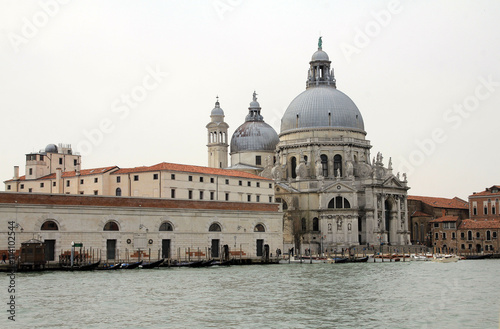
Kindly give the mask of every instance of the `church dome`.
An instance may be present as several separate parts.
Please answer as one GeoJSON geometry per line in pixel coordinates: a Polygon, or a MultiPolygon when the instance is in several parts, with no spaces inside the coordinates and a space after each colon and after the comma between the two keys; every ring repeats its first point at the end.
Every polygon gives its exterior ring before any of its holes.
{"type": "Polygon", "coordinates": [[[281,133],[296,129],[323,127],[346,128],[354,129],[364,131],[364,124],[363,119],[359,110],[352,100],[346,95],[332,86],[317,86],[319,87],[309,88],[297,96],[290,104],[282,117],[281,126],[281,133]]]}
{"type": "Polygon", "coordinates": [[[56,145],[54,144],[48,144],[45,149],[45,152],[48,153],[58,153],[58,149],[56,145]]]}
{"type": "Polygon", "coordinates": [[[260,105],[257,101],[255,91],[254,93],[253,100],[250,104],[249,110],[249,114],[247,115],[244,123],[236,129],[231,139],[230,148],[230,154],[246,151],[275,151],[276,145],[278,144],[279,140],[277,133],[271,126],[264,122],[263,117],[260,113],[261,109],[260,105]]]}
{"type": "Polygon", "coordinates": [[[318,45],[318,50],[313,54],[308,73],[308,78],[306,84],[306,90],[297,96],[290,104],[282,117],[281,126],[281,134],[295,130],[314,128],[336,128],[356,130],[365,133],[363,119],[359,110],[352,100],[346,95],[336,88],[336,82],[333,69],[330,70],[330,63],[328,55],[321,48],[322,42],[320,37],[318,45]]]}
{"type": "Polygon", "coordinates": [[[327,53],[321,50],[317,50],[313,55],[311,61],[329,61],[329,57],[328,57],[327,53]]]}

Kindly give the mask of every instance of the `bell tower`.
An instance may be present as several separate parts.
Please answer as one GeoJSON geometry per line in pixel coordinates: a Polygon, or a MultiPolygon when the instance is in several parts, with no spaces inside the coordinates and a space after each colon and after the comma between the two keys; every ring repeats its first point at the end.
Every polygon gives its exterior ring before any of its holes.
{"type": "Polygon", "coordinates": [[[220,107],[218,96],[214,108],[211,112],[211,120],[206,126],[208,133],[208,167],[217,168],[228,168],[228,138],[227,131],[229,127],[227,123],[224,120],[224,111],[220,107]]]}

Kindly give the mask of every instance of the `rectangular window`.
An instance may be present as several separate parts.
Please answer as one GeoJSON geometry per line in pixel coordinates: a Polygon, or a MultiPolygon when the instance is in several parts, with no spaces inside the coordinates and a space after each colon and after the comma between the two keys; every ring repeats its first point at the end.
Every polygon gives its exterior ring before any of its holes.
{"type": "Polygon", "coordinates": [[[188,199],[192,199],[193,195],[192,197],[192,190],[189,190],[188,193],[188,199]]]}
{"type": "Polygon", "coordinates": [[[11,185],[7,185],[7,190],[11,190],[11,185]]]}
{"type": "Polygon", "coordinates": [[[269,188],[272,188],[272,183],[269,183],[269,188]]]}
{"type": "Polygon", "coordinates": [[[139,175],[134,175],[134,181],[139,181],[139,175]]]}
{"type": "Polygon", "coordinates": [[[210,179],[210,183],[214,183],[214,179],[212,176],[210,179]]]}
{"type": "Polygon", "coordinates": [[[488,214],[488,210],[487,206],[484,206],[484,215],[487,215],[488,214]]]}
{"type": "Polygon", "coordinates": [[[260,202],[260,197],[258,194],[256,197],[256,202],[260,202]]]}
{"type": "Polygon", "coordinates": [[[98,190],[94,190],[94,195],[98,195],[98,190]]]}
{"type": "Polygon", "coordinates": [[[238,186],[242,186],[242,181],[240,179],[238,184],[240,185],[238,186]]]}
{"type": "Polygon", "coordinates": [[[171,180],[175,180],[175,174],[171,174],[171,180]]]}
{"type": "Polygon", "coordinates": [[[20,189],[24,189],[24,184],[20,184],[20,189]]]}
{"type": "Polygon", "coordinates": [[[247,195],[247,201],[250,202],[251,202],[251,195],[247,195]]]}
{"type": "Polygon", "coordinates": [[[94,178],[94,183],[98,183],[98,178],[94,178]]]}
{"type": "Polygon", "coordinates": [[[54,181],[52,185],[55,187],[56,186],[56,182],[54,181]]]}
{"type": "Polygon", "coordinates": [[[445,240],[446,240],[446,234],[444,231],[442,234],[442,239],[445,240]]]}
{"type": "Polygon", "coordinates": [[[247,186],[251,187],[249,186],[251,186],[251,182],[249,180],[247,183],[247,186]]]}
{"type": "Polygon", "coordinates": [[[31,193],[32,193],[32,188],[29,188],[28,192],[31,193]]]}
{"type": "Polygon", "coordinates": [[[256,187],[260,188],[258,187],[260,187],[260,182],[256,182],[256,187]]]}
{"type": "Polygon", "coordinates": [[[85,193],[82,191],[80,191],[79,194],[82,195],[85,193]]]}
{"type": "Polygon", "coordinates": [[[228,185],[229,185],[229,179],[225,179],[225,184],[228,185]]]}
{"type": "Polygon", "coordinates": [[[66,181],[66,186],[69,187],[70,185],[70,181],[68,181],[70,180],[66,181]]]}
{"type": "Polygon", "coordinates": [[[117,176],[116,178],[116,182],[119,183],[121,182],[121,176],[117,176]]]}
{"type": "Polygon", "coordinates": [[[434,223],[434,225],[433,225],[435,228],[439,228],[439,223],[434,223]]]}
{"type": "Polygon", "coordinates": [[[225,201],[229,201],[229,193],[225,193],[225,201]]]}
{"type": "Polygon", "coordinates": [[[175,189],[171,189],[171,198],[174,199],[175,197],[175,189]]]}
{"type": "Polygon", "coordinates": [[[40,155],[40,161],[43,161],[44,159],[44,155],[40,155]]]}
{"type": "Polygon", "coordinates": [[[188,176],[188,181],[192,181],[193,180],[193,176],[188,176]]]}
{"type": "Polygon", "coordinates": [[[74,159],[74,166],[77,166],[77,159],[74,159]]]}
{"type": "Polygon", "coordinates": [[[204,182],[204,177],[200,177],[199,180],[200,182],[204,182]]]}
{"type": "Polygon", "coordinates": [[[477,209],[475,206],[473,209],[473,215],[477,215],[477,209]]]}
{"type": "Polygon", "coordinates": [[[456,238],[456,233],[454,232],[452,232],[452,240],[455,240],[456,238]]]}
{"type": "Polygon", "coordinates": [[[63,159],[61,158],[59,158],[59,164],[62,165],[63,163],[63,159]]]}
{"type": "Polygon", "coordinates": [[[439,240],[439,233],[436,232],[435,235],[435,240],[439,240]]]}
{"type": "Polygon", "coordinates": [[[261,165],[261,156],[256,156],[256,165],[261,165]]]}
{"type": "Polygon", "coordinates": [[[42,183],[44,182],[40,183],[40,188],[44,188],[44,183],[42,183]]]}
{"type": "Polygon", "coordinates": [[[210,200],[214,200],[214,192],[210,192],[210,200]]]}
{"type": "Polygon", "coordinates": [[[465,232],[461,232],[460,235],[462,240],[465,239],[465,232]]]}
{"type": "Polygon", "coordinates": [[[203,200],[204,193],[202,192],[204,191],[200,191],[199,194],[199,199],[202,200],[203,200]]]}
{"type": "Polygon", "coordinates": [[[153,174],[153,180],[158,180],[158,174],[153,174]]]}
{"type": "Polygon", "coordinates": [[[494,204],[492,207],[492,214],[495,215],[496,213],[496,208],[494,204]]]}
{"type": "Polygon", "coordinates": [[[269,203],[272,203],[272,196],[269,196],[269,203]]]}
{"type": "Polygon", "coordinates": [[[83,185],[84,183],[84,179],[80,179],[80,184],[83,185]]]}
{"type": "Polygon", "coordinates": [[[33,173],[33,169],[31,168],[29,168],[29,175],[32,175],[33,173]]]}

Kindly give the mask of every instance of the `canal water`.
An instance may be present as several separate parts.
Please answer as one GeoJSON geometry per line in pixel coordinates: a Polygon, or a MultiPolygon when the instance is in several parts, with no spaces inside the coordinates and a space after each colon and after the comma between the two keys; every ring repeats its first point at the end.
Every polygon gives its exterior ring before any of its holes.
{"type": "MultiPolygon", "coordinates": [[[[266,265],[196,268],[78,272],[17,273],[15,278],[16,322],[9,321],[5,310],[0,319],[0,328],[309,328],[499,328],[500,300],[500,260],[468,260],[454,263],[413,262],[389,263],[315,264],[266,265]]],[[[2,304],[7,310],[9,277],[2,272],[2,304]]]]}

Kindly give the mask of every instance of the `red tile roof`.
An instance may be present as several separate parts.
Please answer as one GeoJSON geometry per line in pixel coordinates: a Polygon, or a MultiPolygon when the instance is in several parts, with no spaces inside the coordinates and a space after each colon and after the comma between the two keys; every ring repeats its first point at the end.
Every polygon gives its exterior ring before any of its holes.
{"type": "Polygon", "coordinates": [[[493,187],[487,188],[486,187],[485,191],[475,193],[469,196],[469,197],[482,196],[500,196],[500,186],[496,185],[491,186],[493,187]],[[497,192],[492,192],[493,190],[497,190],[497,192]]]}
{"type": "Polygon", "coordinates": [[[461,226],[460,224],[459,229],[500,229],[500,220],[482,220],[476,221],[471,219],[467,219],[462,221],[461,226]]]}
{"type": "Polygon", "coordinates": [[[466,209],[468,209],[468,203],[465,201],[457,197],[453,198],[453,199],[437,197],[414,196],[408,196],[408,200],[415,200],[420,201],[433,207],[440,208],[466,209]]]}
{"type": "Polygon", "coordinates": [[[433,216],[420,211],[416,211],[410,216],[413,217],[431,217],[433,216]]]}
{"type": "Polygon", "coordinates": [[[115,174],[122,174],[135,173],[157,171],[165,170],[170,171],[193,173],[226,176],[246,178],[255,179],[267,180],[271,181],[271,179],[266,178],[256,175],[244,172],[234,170],[214,168],[190,165],[179,164],[163,162],[152,166],[146,166],[131,168],[122,168],[112,173],[115,174]]]}
{"type": "MultiPolygon", "coordinates": [[[[80,170],[80,175],[78,176],[86,176],[100,174],[107,172],[115,168],[119,168],[116,166],[108,166],[110,167],[106,167],[89,169],[80,170]]],[[[77,176],[75,171],[68,171],[66,172],[62,172],[62,178],[66,178],[73,177],[77,176]]],[[[33,179],[33,181],[40,180],[56,179],[56,173],[52,174],[41,177],[37,179],[33,179]]],[[[18,179],[23,181],[26,180],[25,176],[22,176],[18,179]]],[[[4,182],[14,181],[16,180],[10,179],[12,180],[10,180],[4,182]]]]}
{"type": "Polygon", "coordinates": [[[431,220],[430,223],[449,222],[458,222],[456,221],[460,218],[457,216],[442,216],[444,217],[441,217],[431,220]]]}

